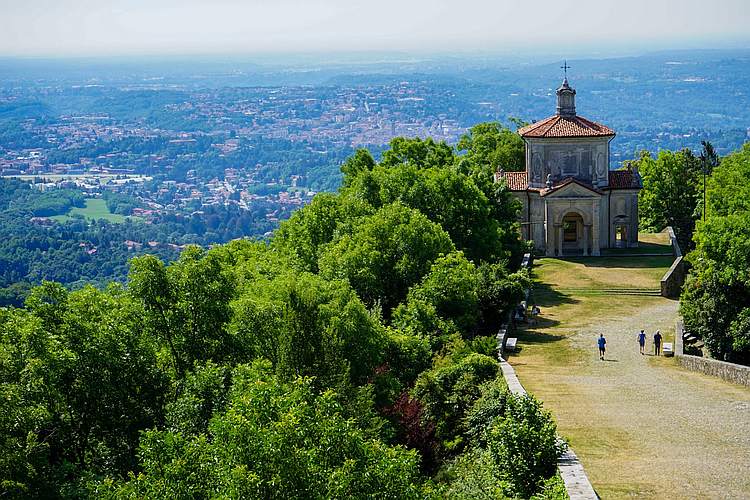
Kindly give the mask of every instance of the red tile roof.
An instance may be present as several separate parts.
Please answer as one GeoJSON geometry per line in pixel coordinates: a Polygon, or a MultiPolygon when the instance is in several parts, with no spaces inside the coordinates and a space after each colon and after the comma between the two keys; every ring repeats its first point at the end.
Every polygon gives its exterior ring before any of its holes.
{"type": "MultiPolygon", "coordinates": [[[[496,174],[496,182],[503,178],[506,180],[508,188],[512,191],[524,191],[528,189],[532,189],[540,191],[543,196],[573,182],[581,185],[597,193],[601,193],[600,189],[572,177],[568,177],[557,183],[551,189],[543,188],[529,188],[527,173],[524,171],[509,171],[496,174]]],[[[631,170],[617,170],[609,172],[609,185],[603,189],[637,189],[641,188],[640,182],[631,170]]]]}
{"type": "Polygon", "coordinates": [[[505,172],[499,178],[505,178],[509,189],[512,191],[525,191],[528,187],[528,182],[527,173],[524,171],[511,171],[505,172]]]}
{"type": "Polygon", "coordinates": [[[628,189],[639,188],[641,187],[640,182],[634,175],[634,173],[630,170],[624,169],[626,170],[617,170],[609,172],[609,188],[614,189],[628,189]]]}
{"type": "Polygon", "coordinates": [[[583,137],[614,136],[615,132],[604,125],[591,121],[579,116],[573,116],[553,115],[553,116],[519,129],[518,132],[522,137],[538,137],[542,138],[565,137],[583,137]]]}

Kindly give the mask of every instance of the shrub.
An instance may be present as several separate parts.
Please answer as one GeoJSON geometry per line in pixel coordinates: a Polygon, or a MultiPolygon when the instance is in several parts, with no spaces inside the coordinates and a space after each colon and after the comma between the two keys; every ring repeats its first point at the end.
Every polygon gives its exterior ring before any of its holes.
{"type": "Polygon", "coordinates": [[[564,450],[565,444],[558,441],[556,434],[556,426],[549,412],[543,410],[540,402],[531,396],[508,395],[503,416],[496,418],[488,434],[488,447],[502,477],[510,483],[515,494],[528,498],[538,490],[542,481],[555,473],[557,460],[564,450]]]}

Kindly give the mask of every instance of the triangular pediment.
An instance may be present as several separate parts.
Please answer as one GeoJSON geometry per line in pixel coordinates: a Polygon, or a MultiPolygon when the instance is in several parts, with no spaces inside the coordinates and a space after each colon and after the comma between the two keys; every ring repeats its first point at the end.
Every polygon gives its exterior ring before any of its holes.
{"type": "Polygon", "coordinates": [[[569,179],[564,184],[546,191],[542,196],[549,198],[599,198],[602,194],[593,188],[588,186],[573,179],[569,179]]]}

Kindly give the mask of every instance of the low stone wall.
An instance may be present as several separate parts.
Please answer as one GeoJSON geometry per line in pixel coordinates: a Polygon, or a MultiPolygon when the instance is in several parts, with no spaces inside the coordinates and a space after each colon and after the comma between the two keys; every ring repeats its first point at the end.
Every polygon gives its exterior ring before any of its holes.
{"type": "Polygon", "coordinates": [[[666,230],[669,236],[675,260],[670,268],[661,279],[661,295],[670,298],[679,298],[680,293],[686,277],[686,268],[682,253],[672,226],[668,226],[666,230]]]}
{"type": "Polygon", "coordinates": [[[675,324],[675,357],[678,363],[683,367],[689,370],[699,372],[720,378],[727,381],[750,387],[750,367],[703,357],[683,354],[684,350],[683,342],[684,324],[680,317],[675,324]]]}
{"type": "Polygon", "coordinates": [[[678,354],[676,357],[678,363],[687,369],[703,373],[720,378],[727,381],[750,387],[750,367],[697,356],[678,354]]]}
{"type": "Polygon", "coordinates": [[[679,298],[686,275],[684,262],[682,256],[678,256],[675,260],[672,265],[662,278],[660,283],[661,287],[661,294],[663,297],[674,298],[679,298]]]}
{"type": "Polygon", "coordinates": [[[669,236],[673,251],[675,257],[679,257],[683,256],[675,234],[673,229],[670,225],[666,229],[669,236]]]}

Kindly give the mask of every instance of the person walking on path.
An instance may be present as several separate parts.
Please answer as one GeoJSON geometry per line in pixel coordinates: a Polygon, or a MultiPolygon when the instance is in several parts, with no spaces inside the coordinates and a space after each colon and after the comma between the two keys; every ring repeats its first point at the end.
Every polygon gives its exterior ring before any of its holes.
{"type": "Polygon", "coordinates": [[[644,355],[644,351],[646,338],[645,330],[641,330],[638,336],[639,350],[641,355],[644,355]]]}
{"type": "Polygon", "coordinates": [[[654,351],[656,356],[660,356],[661,349],[661,345],[662,337],[659,330],[657,330],[653,337],[654,347],[654,351]]]}
{"type": "Polygon", "coordinates": [[[603,335],[604,334],[600,334],[600,338],[599,336],[598,341],[599,354],[600,360],[604,360],[605,350],[606,340],[603,335]]]}

